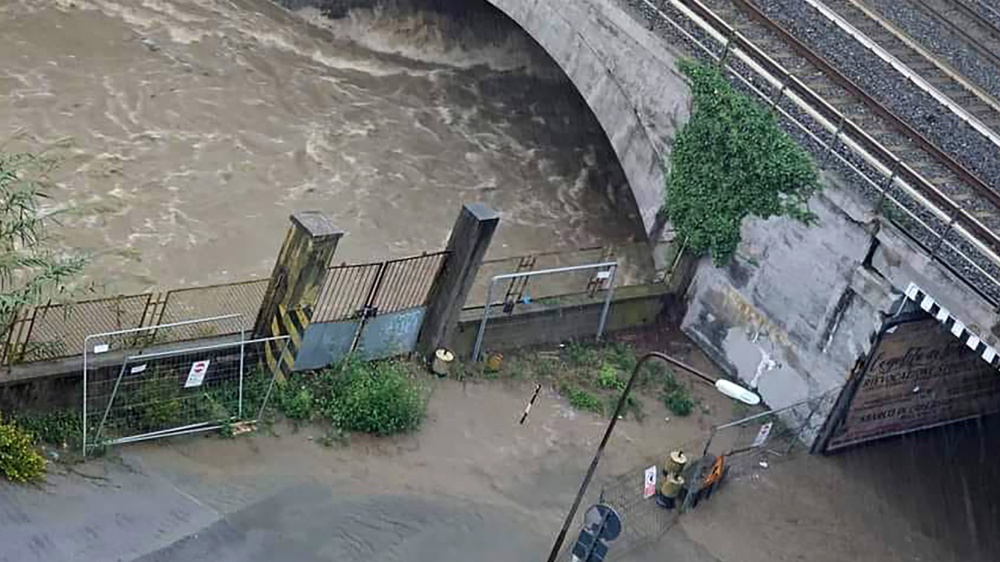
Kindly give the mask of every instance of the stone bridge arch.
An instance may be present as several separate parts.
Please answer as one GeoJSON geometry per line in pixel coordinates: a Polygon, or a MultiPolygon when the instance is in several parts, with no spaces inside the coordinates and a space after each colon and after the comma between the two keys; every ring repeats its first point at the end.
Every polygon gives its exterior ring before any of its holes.
{"type": "Polygon", "coordinates": [[[627,177],[647,235],[658,235],[657,213],[663,203],[665,186],[662,159],[669,154],[677,128],[686,121],[690,110],[690,90],[676,66],[679,54],[669,51],[664,41],[653,34],[625,12],[619,0],[484,0],[503,12],[533,38],[563,70],[583,97],[605,131],[627,177]]]}

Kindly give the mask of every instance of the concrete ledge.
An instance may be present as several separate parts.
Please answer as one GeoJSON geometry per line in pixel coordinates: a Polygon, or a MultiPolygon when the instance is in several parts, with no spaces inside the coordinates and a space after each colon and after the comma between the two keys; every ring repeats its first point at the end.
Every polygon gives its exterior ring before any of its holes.
{"type": "MultiPolygon", "coordinates": [[[[44,361],[15,365],[0,373],[0,409],[31,409],[35,410],[79,408],[82,398],[82,380],[83,356],[75,356],[49,361],[44,361]]],[[[152,346],[141,351],[151,354],[238,342],[239,335],[233,335],[190,341],[152,346]]],[[[126,356],[126,352],[110,352],[88,357],[89,365],[96,370],[104,370],[121,365],[126,356]]]]}

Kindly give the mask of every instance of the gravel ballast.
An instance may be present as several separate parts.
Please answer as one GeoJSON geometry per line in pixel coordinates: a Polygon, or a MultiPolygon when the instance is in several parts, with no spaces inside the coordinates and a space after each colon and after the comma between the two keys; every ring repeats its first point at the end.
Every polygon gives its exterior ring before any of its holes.
{"type": "Polygon", "coordinates": [[[968,46],[966,41],[949,26],[945,24],[919,6],[906,0],[865,0],[877,12],[900,28],[903,32],[942,59],[962,74],[994,96],[1000,98],[1000,69],[988,58],[968,46]]]}
{"type": "Polygon", "coordinates": [[[1000,148],[963,121],[947,108],[909,82],[890,65],[880,59],[806,3],[799,0],[754,0],[756,4],[773,19],[779,22],[802,41],[818,52],[840,71],[880,102],[909,123],[914,128],[993,188],[1000,191],[1000,148]]]}

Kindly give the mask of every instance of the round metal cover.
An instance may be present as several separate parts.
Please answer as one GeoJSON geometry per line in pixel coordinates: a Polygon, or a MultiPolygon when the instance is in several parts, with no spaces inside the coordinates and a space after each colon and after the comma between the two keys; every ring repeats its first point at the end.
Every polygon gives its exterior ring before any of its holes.
{"type": "Polygon", "coordinates": [[[613,541],[620,535],[622,528],[622,522],[620,517],[613,508],[605,504],[597,504],[590,507],[584,515],[584,527],[595,531],[600,527],[602,520],[606,518],[603,529],[599,538],[609,541],[613,541]]]}

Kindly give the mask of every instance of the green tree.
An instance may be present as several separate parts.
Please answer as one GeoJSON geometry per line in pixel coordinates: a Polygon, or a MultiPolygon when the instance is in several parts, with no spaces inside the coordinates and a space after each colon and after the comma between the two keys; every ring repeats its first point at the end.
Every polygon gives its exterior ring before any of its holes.
{"type": "Polygon", "coordinates": [[[43,212],[40,202],[47,197],[45,191],[49,175],[56,163],[54,159],[44,155],[4,152],[0,146],[0,342],[5,342],[19,309],[65,293],[68,282],[78,275],[86,263],[83,258],[61,254],[51,249],[46,233],[46,223],[54,218],[52,214],[43,212]]]}
{"type": "Polygon", "coordinates": [[[690,119],[676,137],[667,176],[667,214],[680,235],[685,238],[688,247],[701,254],[710,254],[716,265],[725,264],[735,252],[740,240],[740,228],[743,218],[749,215],[760,217],[789,216],[808,223],[816,219],[807,206],[808,198],[819,189],[817,171],[807,153],[779,127],[772,112],[734,89],[716,67],[683,60],[678,67],[690,80],[693,97],[693,112],[690,119]]]}

